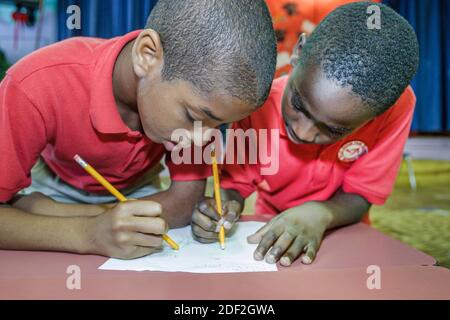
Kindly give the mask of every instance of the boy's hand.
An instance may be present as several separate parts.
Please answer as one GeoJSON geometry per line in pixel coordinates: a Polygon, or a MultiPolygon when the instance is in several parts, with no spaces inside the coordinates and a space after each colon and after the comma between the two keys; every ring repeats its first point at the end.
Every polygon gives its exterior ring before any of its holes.
{"type": "Polygon", "coordinates": [[[239,219],[243,209],[240,203],[234,200],[225,201],[222,206],[223,215],[222,219],[216,209],[216,203],[214,199],[210,198],[205,198],[197,205],[193,212],[191,225],[194,239],[202,243],[213,243],[218,241],[218,237],[221,226],[223,225],[227,234],[231,231],[234,225],[239,219]]]}
{"type": "Polygon", "coordinates": [[[145,256],[157,251],[161,250],[163,243],[162,235],[166,233],[168,229],[166,222],[160,217],[162,210],[160,203],[150,201],[132,201],[124,203],[119,203],[115,207],[92,219],[88,229],[90,241],[93,246],[92,251],[98,254],[110,257],[124,259],[133,259],[145,256]]]}
{"type": "Polygon", "coordinates": [[[305,264],[311,264],[314,260],[321,243],[324,233],[327,229],[331,221],[331,214],[325,206],[318,202],[312,202],[290,209],[279,215],[266,225],[254,234],[248,237],[248,242],[252,244],[259,244],[254,254],[254,259],[260,261],[264,260],[268,263],[277,263],[279,260],[283,266],[289,266],[304,253],[301,261],[305,264]]]}

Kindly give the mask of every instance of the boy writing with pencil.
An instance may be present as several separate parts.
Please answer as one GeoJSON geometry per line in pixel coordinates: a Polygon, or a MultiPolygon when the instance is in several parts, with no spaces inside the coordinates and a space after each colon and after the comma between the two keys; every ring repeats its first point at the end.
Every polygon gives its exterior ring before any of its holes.
{"type": "MultiPolygon", "coordinates": [[[[276,215],[268,224],[248,238],[249,243],[257,244],[254,259],[274,263],[280,261],[283,266],[289,266],[299,257],[304,264],[311,264],[315,258],[324,234],[327,230],[359,222],[373,204],[382,206],[391,192],[401,163],[404,146],[408,137],[415,104],[415,95],[408,85],[418,69],[419,56],[417,39],[411,26],[389,7],[379,4],[381,28],[369,28],[367,8],[375,3],[359,2],[340,7],[333,12],[318,26],[309,39],[301,38],[293,60],[294,70],[290,76],[278,79],[274,82],[269,99],[263,107],[249,117],[234,124],[233,129],[276,129],[277,141],[279,171],[273,175],[261,175],[262,164],[231,164],[227,161],[223,168],[222,179],[223,219],[219,219],[213,199],[206,199],[199,203],[192,217],[192,228],[194,236],[198,241],[206,243],[217,241],[217,230],[221,225],[228,231],[238,219],[244,206],[244,199],[257,191],[256,213],[276,215]]],[[[270,146],[260,146],[264,148],[271,150],[270,146]]]]}
{"type": "MultiPolygon", "coordinates": [[[[195,204],[204,193],[205,178],[212,173],[207,165],[175,165],[167,152],[173,150],[177,141],[171,141],[172,131],[181,128],[193,131],[194,121],[201,121],[206,129],[244,118],[264,103],[268,96],[275,71],[276,51],[275,37],[269,13],[263,0],[212,1],[208,0],[160,0],[154,8],[145,29],[110,40],[87,38],[70,39],[35,52],[11,68],[0,86],[0,249],[25,250],[48,250],[95,254],[127,259],[144,256],[160,249],[167,228],[187,225],[195,204]],[[142,199],[108,207],[101,204],[117,201],[100,183],[84,171],[72,158],[78,154],[96,169],[128,199],[142,199]],[[165,154],[172,181],[170,188],[162,193],[152,186],[159,172],[160,161],[165,154]],[[18,196],[20,190],[28,187],[32,186],[18,196]],[[40,157],[39,164],[31,170],[40,157]]],[[[209,137],[203,136],[199,139],[206,142],[209,137]]]]}

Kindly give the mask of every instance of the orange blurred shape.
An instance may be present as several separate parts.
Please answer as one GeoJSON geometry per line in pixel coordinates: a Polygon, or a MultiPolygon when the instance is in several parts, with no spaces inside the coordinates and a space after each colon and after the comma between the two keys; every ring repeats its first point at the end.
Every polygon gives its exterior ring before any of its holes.
{"type": "MultiPolygon", "coordinates": [[[[302,27],[306,20],[316,25],[330,13],[339,6],[356,1],[354,0],[266,0],[273,19],[275,29],[277,33],[278,43],[278,53],[286,52],[290,54],[292,53],[300,34],[303,33],[302,27]]],[[[285,65],[281,65],[277,71],[277,77],[289,72],[291,68],[285,65]]],[[[376,0],[372,2],[381,2],[380,0],[376,0]]]]}

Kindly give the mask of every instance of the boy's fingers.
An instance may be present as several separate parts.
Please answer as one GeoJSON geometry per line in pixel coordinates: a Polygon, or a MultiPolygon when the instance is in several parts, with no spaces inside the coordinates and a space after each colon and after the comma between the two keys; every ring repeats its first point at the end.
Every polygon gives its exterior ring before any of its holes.
{"type": "Polygon", "coordinates": [[[131,257],[127,257],[130,259],[135,259],[150,255],[150,254],[161,251],[161,248],[140,247],[139,247],[136,247],[136,248],[131,257]]]}
{"type": "Polygon", "coordinates": [[[133,233],[131,236],[130,242],[135,246],[151,248],[158,248],[162,247],[163,243],[163,241],[162,237],[155,236],[139,233],[133,233]]]}
{"type": "Polygon", "coordinates": [[[221,218],[216,209],[215,205],[211,199],[207,199],[209,200],[202,201],[198,206],[198,210],[203,214],[207,216],[215,221],[219,221],[221,218]]]}
{"type": "Polygon", "coordinates": [[[133,231],[145,234],[162,235],[168,232],[168,226],[166,222],[161,218],[138,217],[133,217],[129,219],[130,229],[133,231]]]}
{"type": "Polygon", "coordinates": [[[275,264],[280,258],[288,249],[294,240],[295,237],[290,233],[288,232],[284,232],[278,239],[266,257],[266,262],[270,264],[275,264]]]}
{"type": "Polygon", "coordinates": [[[218,234],[216,233],[203,230],[202,228],[197,225],[193,223],[192,226],[192,231],[195,236],[205,239],[215,240],[218,239],[218,234]]]}
{"type": "Polygon", "coordinates": [[[207,216],[203,214],[199,211],[195,210],[192,217],[192,222],[200,227],[206,231],[215,231],[217,226],[217,223],[207,216]]]}
{"type": "Polygon", "coordinates": [[[224,214],[226,218],[226,220],[232,223],[239,219],[240,214],[241,210],[241,206],[237,201],[231,200],[233,201],[228,201],[224,206],[224,214]]]}
{"type": "Polygon", "coordinates": [[[261,242],[262,238],[270,229],[272,225],[270,222],[268,223],[257,231],[257,232],[247,238],[248,243],[253,244],[257,244],[261,242]]]}
{"type": "Polygon", "coordinates": [[[262,238],[257,248],[254,253],[254,259],[258,261],[262,261],[264,258],[269,249],[270,249],[281,234],[282,233],[275,229],[270,229],[262,238]]]}
{"type": "Polygon", "coordinates": [[[237,219],[237,213],[234,211],[227,211],[227,212],[224,217],[223,227],[227,230],[233,229],[232,228],[237,219]]]}
{"type": "Polygon", "coordinates": [[[224,221],[223,225],[226,230],[231,230],[236,222],[239,220],[240,214],[240,205],[235,201],[231,201],[226,204],[226,205],[224,209],[224,221]]]}
{"type": "Polygon", "coordinates": [[[235,220],[233,219],[227,219],[227,217],[225,217],[222,222],[223,222],[223,227],[224,227],[226,231],[230,231],[233,227],[235,223],[235,220]]]}
{"type": "Polygon", "coordinates": [[[304,250],[305,246],[308,243],[303,238],[299,237],[297,237],[292,244],[288,250],[283,256],[280,260],[281,265],[287,267],[291,266],[294,261],[301,255],[304,250]]]}
{"type": "Polygon", "coordinates": [[[141,200],[137,201],[130,201],[117,204],[116,208],[119,212],[127,214],[136,216],[151,217],[159,217],[162,213],[162,207],[159,203],[152,201],[144,201],[141,200]]]}
{"type": "Polygon", "coordinates": [[[303,256],[301,260],[303,264],[309,265],[310,264],[314,261],[316,255],[317,247],[315,243],[311,242],[306,246],[306,252],[303,256]]]}
{"type": "MultiPolygon", "coordinates": [[[[219,233],[222,227],[224,227],[225,231],[227,232],[230,230],[225,228],[225,222],[226,222],[224,218],[223,218],[216,224],[216,228],[215,228],[214,232],[219,233]]],[[[227,223],[228,227],[230,226],[227,223]]]]}
{"type": "Polygon", "coordinates": [[[214,243],[218,241],[218,239],[212,240],[214,239],[206,239],[199,237],[194,234],[193,236],[194,240],[200,243],[205,244],[209,244],[214,243]]]}

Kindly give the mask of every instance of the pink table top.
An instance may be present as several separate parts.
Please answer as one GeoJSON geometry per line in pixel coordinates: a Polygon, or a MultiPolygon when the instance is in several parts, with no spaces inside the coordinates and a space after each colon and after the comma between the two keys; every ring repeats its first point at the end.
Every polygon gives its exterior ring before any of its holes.
{"type": "Polygon", "coordinates": [[[62,253],[36,252],[0,251],[0,299],[202,299],[333,299],[450,299],[450,270],[432,266],[436,263],[433,258],[383,234],[363,224],[358,224],[334,231],[325,238],[315,263],[309,267],[297,262],[290,268],[279,267],[279,272],[262,273],[202,274],[150,272],[104,271],[97,269],[108,259],[100,256],[86,256],[62,253]],[[81,290],[68,290],[65,285],[68,277],[67,268],[72,265],[78,265],[81,270],[81,290]],[[368,290],[366,283],[368,277],[367,266],[376,265],[381,268],[381,290],[368,290]]]}

